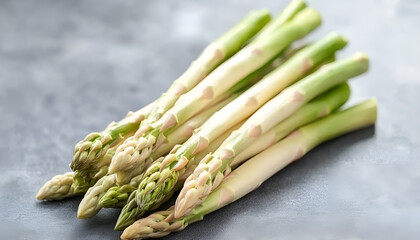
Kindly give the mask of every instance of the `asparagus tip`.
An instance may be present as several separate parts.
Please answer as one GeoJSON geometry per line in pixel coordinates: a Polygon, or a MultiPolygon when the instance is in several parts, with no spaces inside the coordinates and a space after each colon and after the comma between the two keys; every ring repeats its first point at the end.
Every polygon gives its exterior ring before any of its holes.
{"type": "Polygon", "coordinates": [[[37,194],[36,197],[37,200],[43,200],[44,199],[44,195],[42,189],[40,189],[37,194]]]}
{"type": "Polygon", "coordinates": [[[335,31],[333,31],[328,34],[331,35],[333,37],[341,39],[341,40],[343,43],[343,45],[347,45],[348,41],[348,39],[339,33],[335,31]]]}

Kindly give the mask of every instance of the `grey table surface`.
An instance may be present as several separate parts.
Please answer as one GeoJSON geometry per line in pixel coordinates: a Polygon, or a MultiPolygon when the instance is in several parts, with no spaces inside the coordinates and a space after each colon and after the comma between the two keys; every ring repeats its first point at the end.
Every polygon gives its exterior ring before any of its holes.
{"type": "MultiPolygon", "coordinates": [[[[104,210],[90,220],[80,220],[75,217],[81,197],[57,202],[40,202],[35,200],[36,193],[43,183],[56,174],[68,172],[74,144],[89,132],[101,130],[111,121],[120,119],[129,110],[136,110],[159,96],[201,51],[203,47],[230,27],[250,10],[256,8],[267,8],[276,14],[286,5],[286,1],[133,1],[114,1],[0,0],[0,7],[0,214],[0,239],[118,239],[121,233],[112,231],[119,210],[104,210]]],[[[356,51],[365,51],[371,58],[370,72],[351,81],[352,93],[351,104],[375,95],[379,103],[379,117],[376,126],[352,133],[320,146],[269,179],[258,189],[233,204],[207,216],[204,221],[193,224],[182,232],[170,235],[167,239],[309,239],[417,239],[420,234],[420,111],[420,1],[411,0],[361,1],[309,1],[323,16],[324,24],[306,39],[314,40],[333,30],[340,32],[350,39],[350,44],[338,57],[347,56],[356,51]]]]}

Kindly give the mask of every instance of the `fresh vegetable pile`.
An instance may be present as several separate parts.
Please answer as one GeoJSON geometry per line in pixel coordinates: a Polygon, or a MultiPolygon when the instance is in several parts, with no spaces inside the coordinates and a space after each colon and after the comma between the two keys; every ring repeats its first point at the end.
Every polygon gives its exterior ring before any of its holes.
{"type": "Polygon", "coordinates": [[[350,89],[346,82],[368,70],[368,56],[363,53],[356,53],[344,59],[335,60],[335,53],[346,46],[347,40],[338,33],[331,33],[313,43],[300,47],[294,47],[293,42],[304,37],[319,26],[321,22],[320,14],[300,0],[293,0],[278,17],[272,20],[266,10],[252,11],[240,22],[217,40],[207,46],[202,53],[159,99],[140,110],[130,113],[121,121],[112,123],[101,132],[92,133],[76,144],[72,161],[70,165],[73,172],[55,176],[42,187],[36,198],[40,200],[56,200],[84,194],[77,213],[78,218],[90,218],[99,212],[101,208],[123,208],[114,229],[124,230],[121,239],[137,239],[163,236],[183,229],[189,224],[202,219],[205,215],[241,198],[288,164],[300,158],[320,143],[375,123],[377,107],[374,98],[344,110],[339,108],[349,99],[350,89]],[[178,194],[175,205],[166,211],[158,211],[144,218],[146,213],[157,209],[174,195],[178,194]]]}

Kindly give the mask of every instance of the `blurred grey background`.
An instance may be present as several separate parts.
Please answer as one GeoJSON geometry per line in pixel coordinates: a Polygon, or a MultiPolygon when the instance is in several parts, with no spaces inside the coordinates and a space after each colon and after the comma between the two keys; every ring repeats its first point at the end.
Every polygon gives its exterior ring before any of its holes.
{"type": "MultiPolygon", "coordinates": [[[[122,118],[127,111],[139,109],[160,95],[176,77],[180,75],[207,44],[226,31],[252,9],[267,8],[276,16],[288,2],[284,0],[176,1],[103,0],[99,1],[65,0],[0,0],[0,7],[0,218],[0,239],[118,239],[121,233],[112,231],[119,210],[107,210],[90,220],[76,220],[77,207],[81,198],[49,203],[35,201],[35,194],[45,181],[57,174],[68,171],[74,144],[90,132],[102,130],[109,122],[122,118]]],[[[379,118],[376,126],[353,133],[322,145],[271,178],[258,189],[237,202],[206,217],[204,221],[192,225],[182,232],[171,235],[167,239],[331,239],[417,239],[420,234],[420,131],[418,122],[420,117],[420,1],[410,0],[362,1],[309,1],[309,5],[320,11],[324,21],[321,27],[304,41],[316,40],[334,29],[348,37],[351,43],[338,57],[348,56],[356,51],[365,51],[371,58],[370,72],[353,80],[351,104],[375,95],[379,103],[379,118]]]]}

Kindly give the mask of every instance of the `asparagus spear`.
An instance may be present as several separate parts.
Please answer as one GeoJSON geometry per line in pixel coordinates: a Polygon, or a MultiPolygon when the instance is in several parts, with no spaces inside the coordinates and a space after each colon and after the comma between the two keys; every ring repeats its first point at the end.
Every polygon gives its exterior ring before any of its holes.
{"type": "Polygon", "coordinates": [[[196,206],[203,202],[210,192],[220,184],[226,174],[230,173],[230,168],[233,158],[254,142],[257,137],[265,133],[279,122],[285,119],[307,102],[323,92],[347,80],[368,70],[368,58],[366,54],[362,53],[357,53],[346,59],[326,65],[321,69],[298,82],[282,92],[263,106],[246,121],[239,130],[233,133],[222,145],[215,153],[207,155],[199,164],[192,175],[187,179],[175,203],[175,216],[180,217],[184,216],[196,206]]]}
{"type": "Polygon", "coordinates": [[[156,212],[145,218],[137,221],[123,232],[121,239],[128,240],[162,237],[174,232],[182,230],[190,224],[197,221],[202,220],[204,216],[225,206],[239,199],[260,186],[265,181],[277,172],[292,162],[300,158],[313,148],[321,143],[359,129],[370,126],[375,123],[377,111],[376,100],[370,99],[351,108],[333,114],[327,117],[300,128],[283,140],[264,151],[246,162],[231,173],[221,184],[202,204],[194,208],[189,215],[181,218],[174,218],[174,207],[164,211],[156,212]]]}
{"type": "Polygon", "coordinates": [[[83,219],[89,218],[95,215],[101,208],[101,207],[98,203],[101,198],[106,191],[111,187],[115,185],[115,175],[106,175],[98,180],[95,185],[89,188],[79,205],[77,215],[78,218],[83,219]]]}
{"type": "Polygon", "coordinates": [[[36,198],[39,200],[49,200],[47,201],[56,200],[60,200],[69,197],[75,196],[78,195],[71,190],[71,186],[73,182],[73,172],[68,172],[66,173],[61,175],[57,175],[55,176],[50,180],[44,184],[37,194],[36,198]]]}
{"type": "Polygon", "coordinates": [[[133,155],[137,162],[142,162],[154,146],[156,142],[159,138],[164,137],[166,133],[184,122],[196,113],[210,104],[222,94],[240,80],[265,64],[275,57],[291,43],[307,34],[319,25],[321,20],[318,12],[312,9],[304,9],[292,20],[268,36],[251,41],[248,45],[217,68],[193,89],[184,95],[182,102],[178,102],[162,116],[159,120],[152,124],[150,129],[141,136],[135,135],[139,137],[135,148],[130,144],[128,147],[136,150],[124,152],[123,148],[117,152],[112,162],[122,162],[110,168],[108,173],[113,173],[125,170],[131,166],[133,161],[133,155]]]}
{"type": "Polygon", "coordinates": [[[140,123],[151,111],[153,103],[152,103],[136,112],[129,112],[126,117],[117,123],[113,122],[104,130],[100,133],[91,133],[83,140],[78,143],[75,148],[75,154],[72,158],[83,159],[95,159],[96,163],[92,164],[87,163],[82,166],[79,163],[78,167],[72,167],[73,161],[71,167],[75,170],[73,182],[71,187],[73,192],[80,194],[86,192],[88,188],[95,184],[98,180],[107,173],[110,160],[111,160],[117,146],[122,143],[125,138],[134,134],[140,123]]]}
{"type": "MultiPolygon", "coordinates": [[[[97,166],[98,169],[91,167],[87,169],[77,170],[74,172],[69,172],[62,175],[57,175],[47,182],[44,185],[39,191],[37,195],[37,199],[42,200],[61,200],[61,199],[78,195],[83,194],[101,178],[107,174],[108,167],[107,167],[112,157],[115,152],[116,147],[108,149],[106,154],[100,160],[101,164],[97,166]]],[[[117,123],[113,122],[107,128],[111,127],[117,123]]]]}
{"type": "MultiPolygon", "coordinates": [[[[152,173],[153,177],[145,175],[139,187],[136,198],[138,204],[136,207],[147,211],[151,206],[155,206],[162,203],[162,199],[171,195],[174,191],[173,187],[174,183],[178,182],[178,176],[184,173],[189,159],[204,149],[215,139],[229,127],[241,120],[246,118],[254,112],[262,105],[286,87],[300,78],[307,72],[314,68],[325,60],[330,58],[338,50],[344,47],[347,42],[344,38],[335,33],[331,33],[321,40],[314,44],[298,52],[277,69],[270,73],[263,79],[225,107],[220,111],[216,113],[207,121],[203,125],[200,130],[181,146],[173,150],[173,154],[169,154],[162,163],[159,163],[160,167],[153,166],[149,167],[160,170],[152,173]]],[[[121,219],[128,219],[126,215],[126,211],[131,213],[131,209],[124,208],[121,214],[121,219]]],[[[129,223],[125,223],[120,219],[117,223],[117,229],[121,228],[129,223]]],[[[130,204],[131,208],[136,205],[130,204]]]]}
{"type": "MultiPolygon", "coordinates": [[[[63,175],[57,175],[45,184],[38,192],[37,198],[41,200],[58,200],[80,194],[84,193],[91,186],[100,178],[106,174],[107,170],[104,166],[108,161],[108,164],[115,150],[115,146],[106,150],[106,154],[99,157],[101,164],[97,164],[97,168],[90,167],[86,169],[78,170],[72,173],[67,173],[63,175]],[[73,178],[70,181],[70,176],[73,178]]],[[[152,103],[141,109],[136,112],[129,112],[123,120],[118,123],[114,122],[110,123],[102,133],[92,133],[89,135],[104,134],[109,131],[114,131],[116,127],[126,124],[132,124],[129,122],[140,121],[151,111],[152,103]]],[[[85,143],[87,146],[89,143],[85,143]]]]}
{"type": "Polygon", "coordinates": [[[145,123],[149,124],[158,120],[167,110],[171,108],[181,95],[189,91],[194,87],[218,66],[229,58],[241,49],[245,43],[264,27],[270,20],[270,16],[267,10],[259,10],[250,12],[247,16],[231,29],[215,41],[211,43],[205,48],[201,54],[190,66],[171,86],[166,93],[165,93],[158,99],[145,123]]]}
{"type": "Polygon", "coordinates": [[[91,133],[85,137],[85,139],[76,144],[72,161],[70,166],[75,172],[75,170],[87,168],[91,166],[93,162],[97,161],[99,159],[106,153],[108,149],[116,144],[120,141],[122,137],[131,132],[135,131],[139,126],[140,122],[146,118],[146,117],[151,111],[153,103],[152,103],[134,113],[129,113],[124,119],[117,123],[112,124],[100,133],[97,132],[91,133]]]}
{"type": "Polygon", "coordinates": [[[284,9],[274,20],[269,22],[264,28],[263,31],[259,32],[256,36],[256,38],[263,38],[271,34],[286,23],[287,22],[294,18],[294,16],[307,7],[307,5],[304,1],[300,0],[292,0],[284,9]]]}
{"type": "MultiPolygon", "coordinates": [[[[74,193],[80,193],[80,194],[84,193],[91,187],[101,178],[107,174],[109,164],[115,152],[118,145],[117,145],[107,150],[106,154],[101,157],[96,165],[92,166],[88,168],[74,171],[73,180],[73,184],[72,182],[71,188],[74,193]]],[[[132,135],[132,133],[126,135],[132,135]]]]}

